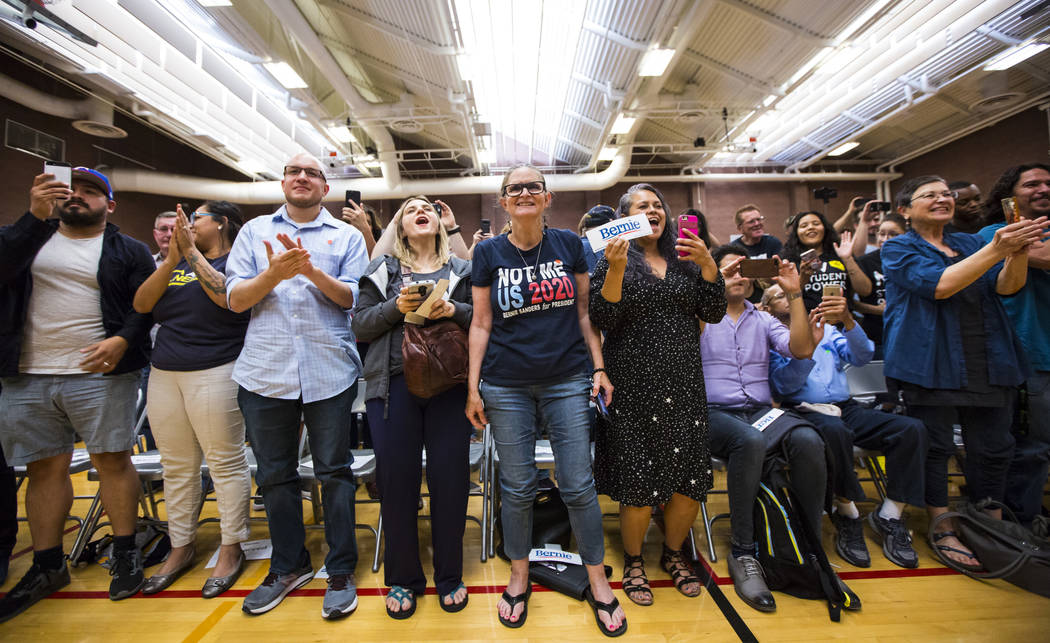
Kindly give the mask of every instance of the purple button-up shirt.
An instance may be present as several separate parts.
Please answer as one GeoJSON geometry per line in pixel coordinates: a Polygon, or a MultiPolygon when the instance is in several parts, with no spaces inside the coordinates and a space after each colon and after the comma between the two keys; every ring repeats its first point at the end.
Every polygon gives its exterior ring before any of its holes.
{"type": "Polygon", "coordinates": [[[708,404],[715,407],[736,408],[769,406],[772,402],[769,381],[769,351],[773,350],[785,356],[791,357],[789,346],[790,330],[766,312],[759,311],[749,302],[745,302],[745,310],[735,322],[728,314],[718,324],[707,324],[701,336],[701,356],[708,404]]]}

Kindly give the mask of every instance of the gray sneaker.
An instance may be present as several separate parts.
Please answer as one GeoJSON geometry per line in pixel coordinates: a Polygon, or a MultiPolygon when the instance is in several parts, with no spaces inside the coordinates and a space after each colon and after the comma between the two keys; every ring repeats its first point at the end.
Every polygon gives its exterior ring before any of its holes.
{"type": "Polygon", "coordinates": [[[349,615],[357,608],[358,600],[354,574],[338,574],[330,576],[323,603],[322,616],[326,619],[338,619],[349,615]]]}
{"type": "Polygon", "coordinates": [[[276,607],[288,594],[309,582],[313,577],[314,573],[312,568],[309,564],[289,574],[280,575],[270,572],[259,586],[246,596],[242,605],[242,611],[251,614],[262,614],[276,607]]]}
{"type": "Polygon", "coordinates": [[[776,610],[775,601],[767,586],[761,565],[754,556],[747,555],[736,557],[729,555],[728,564],[730,575],[733,579],[735,591],[742,600],[754,609],[765,612],[772,612],[776,610]]]}

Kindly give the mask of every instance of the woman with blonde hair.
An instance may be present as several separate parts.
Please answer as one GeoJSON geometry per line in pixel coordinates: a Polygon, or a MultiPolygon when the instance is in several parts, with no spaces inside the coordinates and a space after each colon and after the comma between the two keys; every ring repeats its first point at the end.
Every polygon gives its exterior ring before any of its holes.
{"type": "Polygon", "coordinates": [[[367,409],[375,453],[385,539],[384,566],[385,583],[390,587],[386,602],[387,613],[394,619],[408,619],[415,611],[417,598],[424,593],[426,582],[419,555],[417,519],[424,445],[428,456],[426,471],[431,503],[434,573],[441,609],[456,613],[468,604],[467,590],[462,581],[462,544],[468,495],[470,426],[461,412],[467,396],[462,384],[426,399],[409,392],[403,371],[402,346],[407,316],[425,301],[418,282],[448,280],[447,293],[432,309],[425,324],[449,318],[466,331],[472,317],[470,263],[450,254],[448,236],[431,201],[422,195],[405,200],[393,218],[392,229],[396,231],[392,252],[373,258],[361,279],[359,300],[353,314],[352,328],[357,338],[370,344],[362,370],[367,383],[367,409]]]}

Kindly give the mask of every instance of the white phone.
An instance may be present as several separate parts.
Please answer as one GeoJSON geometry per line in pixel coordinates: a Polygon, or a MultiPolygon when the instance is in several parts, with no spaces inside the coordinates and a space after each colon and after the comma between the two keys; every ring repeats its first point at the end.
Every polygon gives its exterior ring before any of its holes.
{"type": "Polygon", "coordinates": [[[71,163],[67,163],[52,161],[46,161],[44,164],[44,173],[54,175],[58,181],[62,182],[71,188],[72,170],[71,163]]]}

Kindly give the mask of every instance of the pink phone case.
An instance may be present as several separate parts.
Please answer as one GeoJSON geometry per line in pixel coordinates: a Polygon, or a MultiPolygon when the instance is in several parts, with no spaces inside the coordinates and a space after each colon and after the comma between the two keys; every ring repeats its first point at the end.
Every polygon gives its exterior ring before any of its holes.
{"type": "MultiPolygon", "coordinates": [[[[698,228],[698,222],[697,217],[690,215],[680,215],[678,222],[678,238],[689,238],[682,231],[686,229],[699,237],[698,228]]],[[[679,251],[678,253],[679,257],[683,257],[687,256],[685,252],[679,251]]]]}

